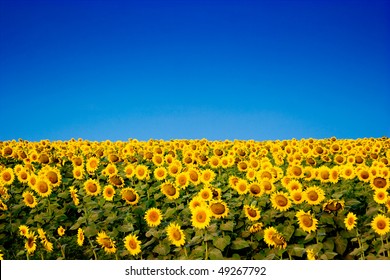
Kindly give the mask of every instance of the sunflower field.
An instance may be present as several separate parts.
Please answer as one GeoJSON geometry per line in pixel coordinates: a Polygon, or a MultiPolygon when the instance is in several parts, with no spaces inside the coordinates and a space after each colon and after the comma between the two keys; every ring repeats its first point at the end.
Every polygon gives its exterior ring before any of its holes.
{"type": "Polygon", "coordinates": [[[257,141],[160,140],[140,141],[136,140],[95,142],[80,139],[67,141],[47,141],[31,142],[23,140],[0,141],[0,259],[144,259],[243,259],[390,259],[390,171],[390,142],[388,138],[337,139],[333,137],[328,139],[316,139],[257,141]]]}

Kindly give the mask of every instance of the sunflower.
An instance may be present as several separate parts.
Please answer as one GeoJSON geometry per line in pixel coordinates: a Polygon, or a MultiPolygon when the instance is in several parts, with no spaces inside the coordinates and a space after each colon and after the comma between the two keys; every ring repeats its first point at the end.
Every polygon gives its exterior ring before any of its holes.
{"type": "Polygon", "coordinates": [[[307,259],[308,260],[316,260],[316,255],[313,249],[306,249],[307,259]]]}
{"type": "Polygon", "coordinates": [[[287,243],[283,235],[278,232],[277,231],[274,235],[273,233],[272,239],[275,245],[273,245],[277,248],[281,249],[285,249],[287,247],[287,243]]]}
{"type": "Polygon", "coordinates": [[[290,192],[290,197],[293,203],[296,204],[300,204],[305,201],[304,200],[303,192],[300,190],[295,190],[290,192]]]}
{"type": "Polygon", "coordinates": [[[57,232],[60,237],[64,235],[65,233],[65,229],[61,226],[57,228],[57,232]]]}
{"type": "Polygon", "coordinates": [[[96,171],[99,166],[100,162],[98,158],[96,157],[91,157],[87,160],[86,165],[86,169],[88,173],[92,174],[96,171]]]}
{"type": "Polygon", "coordinates": [[[316,230],[318,221],[314,216],[310,214],[310,211],[307,212],[307,213],[302,210],[300,210],[296,215],[300,228],[309,233],[316,230]]]}
{"type": "Polygon", "coordinates": [[[20,225],[19,228],[19,234],[22,236],[27,237],[28,232],[29,234],[29,230],[28,226],[24,225],[20,225]]]}
{"type": "Polygon", "coordinates": [[[199,191],[198,196],[204,200],[204,201],[208,201],[212,199],[213,198],[213,194],[211,189],[209,187],[205,187],[199,191]]]}
{"type": "Polygon", "coordinates": [[[29,191],[25,191],[22,196],[24,197],[23,201],[27,207],[33,208],[38,204],[35,197],[34,197],[33,193],[29,191]]]}
{"type": "Polygon", "coordinates": [[[6,168],[0,172],[0,185],[6,186],[12,184],[15,178],[15,176],[12,168],[6,168]]]}
{"type": "Polygon", "coordinates": [[[228,180],[229,182],[229,186],[234,189],[235,189],[237,184],[239,180],[240,179],[236,176],[230,176],[228,180]]]}
{"type": "Polygon", "coordinates": [[[209,186],[210,190],[211,188],[212,194],[212,199],[215,200],[221,200],[221,198],[222,190],[220,188],[209,186]]]}
{"type": "Polygon", "coordinates": [[[19,181],[20,182],[24,184],[28,183],[29,175],[27,171],[23,168],[17,173],[17,177],[19,181]]]}
{"type": "Polygon", "coordinates": [[[137,165],[135,169],[135,174],[138,180],[144,180],[148,177],[149,173],[148,167],[142,164],[138,165],[137,165]]]}
{"type": "Polygon", "coordinates": [[[289,194],[284,192],[280,192],[280,191],[272,194],[270,198],[271,199],[272,207],[277,210],[282,211],[282,212],[288,210],[291,206],[292,204],[290,199],[289,198],[289,194]]]}
{"type": "Polygon", "coordinates": [[[40,177],[39,176],[35,184],[34,188],[37,193],[42,197],[46,197],[50,195],[52,191],[52,189],[49,183],[44,178],[40,177]]]}
{"type": "Polygon", "coordinates": [[[133,234],[130,234],[125,237],[124,242],[126,248],[130,254],[131,255],[136,255],[141,252],[141,242],[139,241],[137,236],[133,234]]]}
{"type": "Polygon", "coordinates": [[[101,232],[99,232],[97,237],[96,238],[97,243],[102,247],[107,254],[112,254],[116,252],[115,242],[103,231],[101,232]]]}
{"type": "Polygon", "coordinates": [[[69,186],[69,191],[72,199],[75,205],[77,206],[79,204],[79,200],[77,192],[78,192],[77,188],[76,190],[75,187],[71,186],[70,188],[69,186]]]}
{"type": "Polygon", "coordinates": [[[342,166],[340,176],[345,179],[354,179],[356,176],[355,170],[353,165],[349,164],[342,166]]]}
{"type": "Polygon", "coordinates": [[[324,203],[323,207],[323,211],[330,213],[332,212],[336,212],[340,210],[343,210],[344,208],[345,203],[344,200],[336,200],[330,199],[325,203],[324,203]]]}
{"type": "Polygon", "coordinates": [[[80,246],[82,246],[84,242],[85,236],[84,238],[84,233],[82,229],[83,228],[79,228],[77,234],[77,244],[80,246]]]}
{"type": "Polygon", "coordinates": [[[259,182],[261,186],[264,190],[264,192],[265,194],[269,194],[273,193],[276,189],[276,187],[274,183],[268,179],[265,179],[259,182]]]}
{"type": "Polygon", "coordinates": [[[173,184],[168,181],[162,183],[160,187],[161,187],[161,191],[169,200],[173,200],[178,198],[179,196],[179,191],[173,184]]]}
{"type": "Polygon", "coordinates": [[[30,255],[34,253],[36,249],[36,242],[37,236],[32,232],[28,232],[25,236],[27,240],[26,239],[25,245],[25,249],[26,249],[28,254],[30,255]]]}
{"type": "Polygon", "coordinates": [[[118,174],[118,170],[115,164],[113,163],[109,163],[102,172],[103,174],[103,175],[111,177],[118,174]]]}
{"type": "Polygon", "coordinates": [[[264,192],[264,190],[258,182],[251,182],[248,186],[249,193],[253,196],[256,197],[260,197],[264,192]]]}
{"type": "Polygon", "coordinates": [[[29,178],[28,179],[28,185],[31,189],[35,190],[35,185],[37,181],[37,176],[34,174],[30,174],[29,178]]]}
{"type": "Polygon", "coordinates": [[[329,182],[334,184],[338,182],[340,178],[339,179],[340,175],[340,168],[336,166],[331,169],[330,170],[330,175],[329,182]]]}
{"type": "Polygon", "coordinates": [[[129,164],[127,165],[126,165],[124,169],[125,175],[127,178],[131,179],[135,174],[135,168],[133,164],[129,164]]]}
{"type": "Polygon", "coordinates": [[[269,247],[272,246],[276,246],[276,244],[273,238],[274,235],[278,233],[278,231],[273,227],[269,227],[264,230],[264,241],[269,247]]]}
{"type": "Polygon", "coordinates": [[[44,175],[48,182],[50,182],[51,186],[53,187],[57,187],[61,184],[62,178],[62,177],[59,170],[58,169],[54,167],[49,167],[51,168],[48,168],[44,175]]]}
{"type": "Polygon", "coordinates": [[[156,178],[156,180],[160,181],[164,180],[167,176],[168,175],[167,171],[164,167],[160,166],[155,169],[153,173],[155,178],[156,178]]]}
{"type": "Polygon", "coordinates": [[[188,172],[188,175],[189,179],[194,186],[196,186],[201,183],[201,180],[199,172],[196,168],[189,168],[187,172],[188,172]]]}
{"type": "Polygon", "coordinates": [[[389,182],[387,181],[390,179],[386,178],[385,178],[377,176],[372,178],[370,182],[370,186],[374,189],[382,189],[387,190],[390,186],[389,182]]]}
{"type": "Polygon", "coordinates": [[[387,209],[387,212],[390,212],[390,197],[389,195],[386,201],[385,205],[387,209]]]}
{"type": "Polygon", "coordinates": [[[146,211],[144,218],[149,226],[151,227],[155,227],[159,225],[161,223],[162,217],[162,211],[156,208],[150,208],[150,209],[146,211]]]}
{"type": "Polygon", "coordinates": [[[219,167],[220,167],[220,161],[219,157],[215,156],[211,156],[213,157],[210,157],[209,162],[210,167],[216,169],[219,167]]]}
{"type": "Polygon", "coordinates": [[[140,198],[138,194],[135,189],[131,188],[125,188],[121,190],[121,195],[123,200],[124,199],[125,200],[127,204],[133,205],[137,204],[140,198]]]}
{"type": "Polygon", "coordinates": [[[113,186],[112,185],[108,185],[104,187],[103,192],[103,197],[108,201],[112,201],[115,194],[115,190],[113,186]]]}
{"type": "Polygon", "coordinates": [[[227,216],[229,211],[227,204],[224,201],[220,200],[214,200],[210,202],[209,207],[210,210],[214,218],[223,218],[227,216]]]}
{"type": "Polygon", "coordinates": [[[176,186],[181,189],[185,189],[188,186],[189,182],[188,173],[186,172],[181,172],[176,176],[175,181],[176,186]]]}
{"type": "Polygon", "coordinates": [[[171,223],[167,226],[166,230],[168,237],[168,238],[172,244],[178,247],[180,247],[184,245],[185,243],[185,236],[183,231],[177,223],[171,223]]]}
{"type": "Polygon", "coordinates": [[[74,166],[72,173],[73,173],[73,177],[78,180],[83,180],[84,174],[84,170],[82,166],[76,166],[75,168],[74,166]]]}
{"type": "Polygon", "coordinates": [[[388,196],[387,191],[383,189],[376,189],[374,195],[374,199],[376,203],[381,204],[385,204],[387,200],[388,196]]]}
{"type": "Polygon", "coordinates": [[[200,207],[206,207],[207,205],[205,201],[200,197],[198,196],[194,196],[189,203],[189,207],[192,212],[195,208],[202,206],[200,207]]]}
{"type": "Polygon", "coordinates": [[[152,161],[155,166],[160,166],[164,164],[164,158],[163,156],[159,154],[155,154],[154,156],[153,154],[152,161]]]}
{"type": "Polygon", "coordinates": [[[298,180],[292,179],[287,183],[286,188],[289,192],[296,190],[301,190],[301,191],[303,190],[303,186],[302,185],[298,180]]]}
{"type": "Polygon", "coordinates": [[[4,260],[4,256],[1,252],[1,249],[0,251],[0,260],[4,260]]]}
{"type": "Polygon", "coordinates": [[[260,217],[260,213],[259,209],[254,206],[244,205],[244,212],[246,217],[251,221],[257,221],[260,217]]]}
{"type": "Polygon", "coordinates": [[[373,220],[371,223],[371,226],[374,231],[378,234],[380,235],[384,235],[388,233],[390,230],[390,219],[384,215],[382,214],[378,214],[373,220]]]}
{"type": "Polygon", "coordinates": [[[214,180],[216,175],[214,171],[210,169],[207,169],[203,170],[200,176],[200,180],[203,184],[208,185],[214,180]]]}
{"type": "Polygon", "coordinates": [[[98,181],[94,179],[88,179],[84,184],[84,188],[87,194],[88,195],[92,196],[96,196],[100,193],[101,189],[100,185],[98,181]]]}
{"type": "Polygon", "coordinates": [[[249,229],[249,230],[251,233],[255,233],[261,231],[262,227],[263,227],[263,223],[256,223],[252,225],[249,229]]]}
{"type": "Polygon", "coordinates": [[[181,163],[177,161],[173,161],[170,165],[169,163],[168,169],[168,172],[171,177],[176,177],[181,171],[182,167],[181,163]]]}
{"type": "Polygon", "coordinates": [[[208,226],[210,222],[211,214],[209,208],[208,208],[205,206],[199,206],[193,209],[192,211],[192,215],[191,219],[192,223],[192,226],[199,229],[202,229],[208,226]]]}
{"type": "Polygon", "coordinates": [[[325,198],[325,195],[324,190],[316,186],[311,186],[313,187],[308,187],[304,192],[304,199],[311,205],[317,205],[321,203],[325,198]]]}
{"type": "Polygon", "coordinates": [[[292,165],[287,168],[287,174],[292,177],[295,178],[302,178],[304,175],[303,171],[301,166],[297,165],[292,165]]]}
{"type": "Polygon", "coordinates": [[[352,230],[356,225],[357,221],[357,217],[354,213],[350,212],[349,212],[344,220],[345,227],[346,227],[348,231],[352,230]]]}
{"type": "Polygon", "coordinates": [[[319,180],[322,182],[320,183],[325,183],[329,182],[330,178],[330,168],[326,166],[322,166],[318,168],[317,172],[317,180],[319,180]]]}
{"type": "Polygon", "coordinates": [[[235,188],[238,193],[238,194],[242,195],[247,193],[248,191],[248,185],[246,180],[244,179],[239,179],[237,183],[235,188]]]}

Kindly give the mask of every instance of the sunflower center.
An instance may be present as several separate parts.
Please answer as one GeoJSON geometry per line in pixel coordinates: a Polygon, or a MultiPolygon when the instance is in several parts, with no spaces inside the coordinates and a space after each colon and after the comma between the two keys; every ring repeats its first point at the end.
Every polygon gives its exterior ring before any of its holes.
{"type": "Polygon", "coordinates": [[[124,197],[127,201],[132,202],[136,200],[136,195],[131,191],[126,191],[124,195],[124,197]]]}
{"type": "Polygon", "coordinates": [[[246,189],[246,185],[244,184],[239,184],[238,188],[239,188],[240,191],[245,191],[246,189]]]}
{"type": "Polygon", "coordinates": [[[266,182],[263,182],[263,186],[266,191],[268,191],[272,189],[272,187],[271,183],[268,182],[268,181],[264,181],[266,182]]]}
{"type": "Polygon", "coordinates": [[[56,173],[52,171],[49,171],[47,174],[47,178],[48,178],[50,182],[54,184],[58,182],[58,177],[56,173]]]}
{"type": "Polygon", "coordinates": [[[380,194],[379,192],[377,197],[381,200],[383,200],[385,197],[384,193],[380,192],[380,194]]]}
{"type": "Polygon", "coordinates": [[[288,204],[288,200],[285,196],[281,195],[277,195],[275,199],[277,204],[278,205],[282,207],[286,206],[288,204]]]}
{"type": "Polygon", "coordinates": [[[250,190],[251,193],[257,195],[255,194],[259,194],[261,191],[260,187],[256,184],[252,184],[254,185],[251,185],[250,190]]]}
{"type": "Polygon", "coordinates": [[[27,203],[29,204],[33,204],[34,200],[32,196],[29,194],[26,196],[27,203]]]}
{"type": "Polygon", "coordinates": [[[313,225],[313,221],[311,217],[312,216],[305,215],[301,217],[301,220],[305,227],[311,227],[313,225]]]}
{"type": "Polygon", "coordinates": [[[208,199],[210,197],[210,193],[207,191],[203,191],[201,195],[203,199],[208,199]]]}
{"type": "Polygon", "coordinates": [[[302,173],[302,171],[300,167],[294,166],[292,171],[295,176],[300,176],[302,173]]]}
{"type": "Polygon", "coordinates": [[[134,240],[130,240],[128,244],[131,249],[135,250],[137,248],[137,244],[134,240]]]}
{"type": "Polygon", "coordinates": [[[198,179],[198,174],[195,172],[191,172],[190,175],[191,180],[193,181],[197,181],[198,179]]]}
{"type": "Polygon", "coordinates": [[[369,178],[369,173],[367,171],[363,171],[361,172],[361,176],[364,180],[365,179],[369,178]]]}
{"type": "Polygon", "coordinates": [[[122,183],[122,179],[121,181],[120,177],[116,176],[114,176],[110,178],[110,182],[115,185],[118,186],[120,186],[122,183]]]}
{"type": "Polygon", "coordinates": [[[321,178],[325,180],[328,179],[329,179],[329,172],[327,171],[322,171],[321,174],[321,178]]]}
{"type": "Polygon", "coordinates": [[[49,189],[47,184],[45,183],[47,182],[41,182],[38,186],[39,191],[40,193],[44,193],[48,192],[49,189]]]}
{"type": "Polygon", "coordinates": [[[153,211],[149,214],[149,220],[153,222],[157,222],[159,218],[159,214],[157,212],[153,211]]]}
{"type": "Polygon", "coordinates": [[[349,226],[353,226],[355,221],[356,220],[352,217],[350,217],[347,221],[347,222],[349,226]]]}
{"type": "Polygon", "coordinates": [[[373,180],[373,185],[374,183],[375,187],[380,188],[384,188],[386,185],[387,184],[385,179],[378,177],[373,180]]]}
{"type": "Polygon", "coordinates": [[[92,168],[96,168],[97,166],[97,161],[94,160],[90,162],[90,167],[92,168]]]}
{"type": "Polygon", "coordinates": [[[4,175],[2,176],[4,181],[8,181],[12,178],[11,177],[10,173],[7,172],[2,174],[4,175]]]}
{"type": "Polygon", "coordinates": [[[20,174],[20,176],[22,180],[26,180],[27,178],[27,173],[23,172],[20,174]]]}
{"type": "Polygon", "coordinates": [[[107,188],[106,193],[107,196],[111,196],[113,193],[112,189],[108,189],[107,188]]]}
{"type": "Polygon", "coordinates": [[[172,234],[172,237],[177,241],[181,240],[181,236],[182,236],[179,230],[174,230],[172,234]]]}
{"type": "Polygon", "coordinates": [[[34,238],[30,238],[32,237],[28,238],[28,239],[27,243],[29,248],[32,248],[34,244],[34,238]]]}
{"type": "Polygon", "coordinates": [[[96,192],[97,191],[97,187],[96,184],[92,183],[91,182],[88,186],[88,190],[92,193],[96,192]]]}
{"type": "Polygon", "coordinates": [[[212,212],[217,215],[221,215],[221,214],[225,213],[225,206],[221,203],[215,203],[213,204],[212,204],[210,208],[211,208],[212,212]]]}
{"type": "Polygon", "coordinates": [[[206,220],[206,214],[203,212],[199,212],[198,214],[197,212],[196,219],[199,223],[204,223],[206,220]]]}
{"type": "Polygon", "coordinates": [[[296,201],[300,201],[302,198],[302,197],[301,193],[298,192],[293,195],[293,199],[296,201]]]}
{"type": "Polygon", "coordinates": [[[307,195],[309,199],[309,200],[314,201],[316,201],[317,200],[319,196],[318,196],[317,192],[313,191],[310,191],[307,195]]]}
{"type": "Polygon", "coordinates": [[[257,215],[257,211],[251,208],[249,208],[248,207],[247,212],[250,217],[256,217],[257,215]]]}
{"type": "Polygon", "coordinates": [[[377,223],[377,225],[378,229],[382,230],[385,229],[386,225],[385,221],[381,220],[380,219],[377,223]]]}

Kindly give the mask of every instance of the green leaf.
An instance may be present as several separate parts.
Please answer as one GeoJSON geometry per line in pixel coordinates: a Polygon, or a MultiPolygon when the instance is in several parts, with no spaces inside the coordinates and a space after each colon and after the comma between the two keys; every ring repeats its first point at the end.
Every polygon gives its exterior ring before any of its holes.
{"type": "Polygon", "coordinates": [[[324,250],[333,251],[335,246],[334,242],[332,238],[327,238],[327,240],[326,238],[324,242],[323,240],[323,246],[324,250]]]}
{"type": "Polygon", "coordinates": [[[233,221],[229,221],[220,225],[220,229],[224,231],[229,231],[233,232],[234,228],[234,223],[233,221]]]}
{"type": "Polygon", "coordinates": [[[245,240],[240,238],[236,238],[238,239],[235,239],[232,243],[231,249],[236,250],[238,250],[249,247],[251,245],[245,240]]]}
{"type": "Polygon", "coordinates": [[[292,246],[294,247],[290,247],[292,248],[288,250],[290,255],[300,257],[302,257],[306,250],[305,249],[303,246],[304,245],[297,244],[295,245],[292,246]]]}
{"type": "Polygon", "coordinates": [[[164,242],[160,242],[153,250],[153,252],[154,252],[162,256],[164,256],[168,254],[169,254],[170,250],[170,245],[168,243],[164,242]]]}
{"type": "Polygon", "coordinates": [[[205,255],[205,249],[202,245],[198,246],[191,250],[190,259],[203,259],[204,253],[205,255]]]}
{"type": "Polygon", "coordinates": [[[88,226],[84,229],[84,231],[85,235],[89,237],[95,236],[98,232],[98,231],[95,224],[93,224],[88,226]]]}
{"type": "Polygon", "coordinates": [[[230,244],[231,240],[230,236],[227,235],[227,236],[215,238],[213,241],[213,245],[217,248],[222,251],[230,244]]]}
{"type": "Polygon", "coordinates": [[[289,241],[294,233],[295,229],[296,228],[292,225],[287,225],[289,226],[284,227],[282,232],[284,237],[287,240],[285,241],[289,241]]]}
{"type": "Polygon", "coordinates": [[[73,226],[69,229],[71,230],[75,230],[79,228],[82,224],[86,222],[86,218],[82,216],[83,217],[79,217],[75,224],[73,224],[73,226]]]}
{"type": "Polygon", "coordinates": [[[337,235],[335,239],[335,243],[336,251],[338,254],[343,255],[346,249],[347,249],[348,241],[348,240],[344,238],[339,235],[337,235]]]}
{"type": "Polygon", "coordinates": [[[220,260],[224,259],[222,254],[221,251],[216,248],[214,248],[209,251],[209,259],[212,260],[220,260]]]}
{"type": "Polygon", "coordinates": [[[327,251],[319,257],[321,258],[319,259],[326,260],[330,260],[334,259],[334,258],[337,254],[337,253],[329,251],[327,251]]]}
{"type": "Polygon", "coordinates": [[[165,211],[164,215],[164,219],[168,219],[177,214],[177,212],[176,208],[169,208],[165,211]]]}
{"type": "Polygon", "coordinates": [[[118,230],[121,232],[130,232],[134,230],[134,228],[132,224],[124,224],[126,225],[122,225],[118,227],[118,230]]]}
{"type": "Polygon", "coordinates": [[[333,216],[330,214],[325,213],[323,214],[322,215],[320,219],[320,222],[324,224],[334,225],[334,223],[333,216]]]}

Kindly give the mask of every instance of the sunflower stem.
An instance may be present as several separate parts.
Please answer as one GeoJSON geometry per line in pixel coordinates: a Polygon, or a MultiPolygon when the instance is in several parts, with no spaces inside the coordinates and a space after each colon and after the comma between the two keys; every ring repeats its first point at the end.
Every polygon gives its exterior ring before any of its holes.
{"type": "Polygon", "coordinates": [[[95,249],[89,237],[88,236],[88,240],[93,252],[95,259],[96,260],[98,260],[95,250],[95,249]]]}
{"type": "Polygon", "coordinates": [[[205,241],[205,260],[209,259],[208,258],[208,243],[209,242],[205,241]]]}
{"type": "Polygon", "coordinates": [[[384,247],[383,236],[382,234],[381,237],[381,245],[382,243],[381,249],[383,249],[383,256],[386,257],[386,251],[384,247]]]}
{"type": "Polygon", "coordinates": [[[356,229],[356,236],[358,241],[359,247],[359,248],[361,251],[360,259],[363,260],[365,259],[365,257],[361,241],[360,236],[360,235],[357,228],[356,229]]]}

